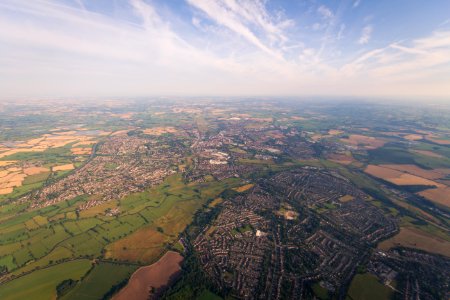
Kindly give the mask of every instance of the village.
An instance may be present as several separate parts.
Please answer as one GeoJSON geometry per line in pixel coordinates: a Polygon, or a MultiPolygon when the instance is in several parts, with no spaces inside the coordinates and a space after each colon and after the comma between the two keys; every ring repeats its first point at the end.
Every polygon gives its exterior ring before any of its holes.
{"type": "Polygon", "coordinates": [[[145,137],[130,136],[126,134],[122,134],[109,138],[99,146],[93,158],[83,166],[67,176],[27,196],[27,200],[31,200],[34,207],[44,207],[85,195],[89,197],[87,201],[82,203],[79,209],[84,210],[110,200],[119,199],[129,194],[142,191],[147,188],[161,183],[163,179],[175,172],[182,159],[182,150],[178,148],[166,148],[163,141],[159,141],[145,137]]]}

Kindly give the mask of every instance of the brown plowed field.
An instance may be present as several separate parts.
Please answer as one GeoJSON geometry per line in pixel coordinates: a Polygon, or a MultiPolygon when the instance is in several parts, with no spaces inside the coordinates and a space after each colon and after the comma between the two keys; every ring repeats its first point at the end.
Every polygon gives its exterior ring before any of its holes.
{"type": "Polygon", "coordinates": [[[177,275],[181,269],[180,264],[183,260],[183,258],[178,252],[169,251],[160,259],[155,263],[149,266],[139,268],[131,277],[128,283],[117,295],[113,297],[113,300],[145,300],[149,298],[152,288],[157,289],[168,285],[173,277],[177,275]]]}

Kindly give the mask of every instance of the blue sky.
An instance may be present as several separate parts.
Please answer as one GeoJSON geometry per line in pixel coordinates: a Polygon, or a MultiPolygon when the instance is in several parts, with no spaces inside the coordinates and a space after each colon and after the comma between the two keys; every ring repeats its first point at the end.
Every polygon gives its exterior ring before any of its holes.
{"type": "Polygon", "coordinates": [[[416,98],[450,98],[450,0],[353,0],[331,1],[304,0],[48,0],[1,0],[0,5],[0,98],[31,97],[125,97],[163,95],[190,96],[196,95],[227,96],[338,96],[416,98]]]}

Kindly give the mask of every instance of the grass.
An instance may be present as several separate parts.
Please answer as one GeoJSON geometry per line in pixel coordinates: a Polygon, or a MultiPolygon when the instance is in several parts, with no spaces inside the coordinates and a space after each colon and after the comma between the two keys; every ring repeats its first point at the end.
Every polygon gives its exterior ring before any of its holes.
{"type": "Polygon", "coordinates": [[[86,274],[91,267],[91,261],[84,259],[64,263],[44,269],[36,271],[30,274],[9,282],[0,286],[0,299],[16,300],[26,299],[43,300],[54,299],[56,296],[56,286],[64,280],[68,279],[79,280],[82,276],[86,274]]]}
{"type": "Polygon", "coordinates": [[[105,263],[102,262],[97,265],[95,265],[91,272],[71,290],[60,299],[66,300],[91,299],[95,300],[100,299],[114,286],[129,278],[136,269],[137,267],[123,264],[105,263]]]}
{"type": "Polygon", "coordinates": [[[392,299],[393,291],[389,288],[380,283],[376,277],[370,274],[365,274],[357,274],[354,278],[350,286],[348,293],[348,298],[354,300],[383,300],[392,299]]]}
{"type": "Polygon", "coordinates": [[[8,255],[0,258],[0,269],[5,266],[8,271],[15,268],[16,266],[14,262],[14,257],[12,255],[8,255]]]}
{"type": "Polygon", "coordinates": [[[408,152],[406,148],[395,145],[385,145],[384,147],[368,151],[369,156],[368,157],[370,164],[414,164],[425,169],[446,168],[450,168],[450,159],[446,158],[436,158],[418,154],[414,153],[408,152]]]}
{"type": "MultiPolygon", "coordinates": [[[[117,201],[112,201],[85,211],[76,212],[77,205],[93,196],[81,196],[41,209],[27,209],[26,205],[13,205],[6,202],[0,208],[0,264],[6,267],[10,272],[7,276],[23,276],[8,283],[8,292],[13,282],[22,282],[23,278],[57,268],[61,268],[61,274],[66,274],[64,267],[70,259],[94,258],[106,257],[123,261],[142,262],[153,262],[171,245],[177,243],[180,234],[191,221],[194,213],[204,205],[215,199],[226,189],[231,189],[243,184],[240,179],[229,179],[219,182],[213,179],[204,183],[185,183],[180,173],[169,177],[161,184],[142,192],[129,195],[117,201]],[[121,213],[115,217],[106,217],[105,209],[118,207],[121,213]],[[159,226],[162,232],[157,231],[159,226]]],[[[50,290],[42,291],[44,298],[51,298],[55,286],[65,278],[60,278],[56,283],[50,279],[43,289],[53,285],[50,290]]],[[[41,293],[40,284],[29,285],[26,280],[24,286],[28,286],[23,293],[36,291],[41,293]]],[[[78,285],[74,288],[81,289],[83,284],[78,285]]],[[[69,268],[67,274],[71,273],[69,268]]]]}
{"type": "Polygon", "coordinates": [[[200,293],[200,295],[195,299],[198,300],[222,300],[222,298],[208,290],[204,290],[204,291],[200,293]]]}
{"type": "Polygon", "coordinates": [[[315,283],[312,287],[314,294],[320,299],[329,299],[329,294],[327,290],[328,289],[323,288],[319,283],[315,283]]]}

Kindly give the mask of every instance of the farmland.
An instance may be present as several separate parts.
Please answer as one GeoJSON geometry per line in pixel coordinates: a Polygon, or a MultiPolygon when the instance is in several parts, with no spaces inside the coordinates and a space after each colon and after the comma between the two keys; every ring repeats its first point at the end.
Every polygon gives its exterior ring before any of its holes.
{"type": "Polygon", "coordinates": [[[379,246],[380,249],[387,250],[399,246],[415,248],[433,253],[435,253],[450,257],[450,241],[436,236],[433,236],[421,230],[411,227],[403,227],[398,234],[391,238],[387,240],[382,242],[379,246]]]}
{"type": "MultiPolygon", "coordinates": [[[[448,138],[445,122],[439,126],[424,117],[421,124],[428,124],[428,130],[403,120],[404,116],[395,115],[386,121],[383,105],[369,112],[360,107],[316,105],[306,106],[283,102],[190,105],[173,102],[160,104],[143,101],[127,105],[106,103],[102,106],[87,107],[74,105],[63,112],[53,111],[50,105],[44,113],[52,122],[29,116],[29,133],[9,126],[0,130],[0,296],[26,298],[35,293],[43,294],[42,299],[99,299],[127,297],[131,289],[141,295],[146,293],[130,287],[136,284],[134,277],[151,280],[155,295],[171,299],[240,298],[265,297],[270,293],[272,298],[318,298],[384,299],[400,293],[416,293],[410,290],[419,276],[420,298],[433,299],[443,296],[449,252],[448,199],[450,180],[450,150],[444,141],[448,138]],[[168,278],[179,271],[179,276],[173,282],[168,278]],[[137,270],[146,270],[150,273],[142,277],[137,270]],[[162,269],[168,273],[155,279],[162,269]],[[168,256],[173,262],[164,267],[168,256]]],[[[14,123],[10,116],[4,115],[5,124],[14,123]]],[[[15,116],[22,120],[22,112],[15,116]]]]}
{"type": "Polygon", "coordinates": [[[128,283],[118,294],[113,297],[114,300],[126,300],[130,299],[143,300],[148,299],[149,294],[155,293],[162,287],[168,285],[170,281],[181,269],[180,264],[184,258],[181,255],[175,252],[167,252],[163,257],[153,264],[139,269],[132,275],[128,283]]]}
{"type": "Polygon", "coordinates": [[[65,300],[88,299],[101,299],[103,295],[107,294],[111,287],[115,286],[128,279],[137,267],[132,265],[126,265],[114,263],[100,263],[95,265],[88,275],[71,290],[61,298],[65,300]]]}
{"type": "Polygon", "coordinates": [[[28,275],[23,276],[16,280],[3,285],[0,288],[0,297],[3,299],[31,299],[46,300],[56,298],[56,286],[64,280],[70,279],[75,280],[80,280],[89,270],[92,266],[90,260],[77,260],[75,261],[67,262],[59,265],[40,270],[28,275]],[[23,287],[31,287],[25,289],[23,287]]]}

